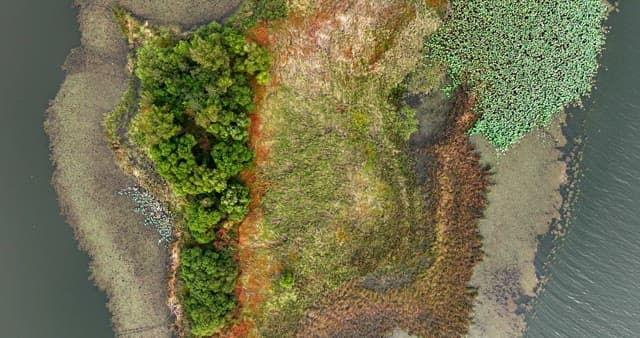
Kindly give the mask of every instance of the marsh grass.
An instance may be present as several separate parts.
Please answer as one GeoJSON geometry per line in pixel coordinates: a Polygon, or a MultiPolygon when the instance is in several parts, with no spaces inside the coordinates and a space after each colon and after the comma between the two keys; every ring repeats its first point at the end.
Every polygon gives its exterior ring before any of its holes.
{"type": "MultiPolygon", "coordinates": [[[[140,218],[133,213],[134,205],[125,197],[116,195],[116,190],[140,183],[121,172],[115,163],[111,144],[117,137],[105,140],[103,122],[106,114],[115,108],[128,87],[129,76],[126,72],[127,62],[127,47],[111,9],[115,6],[122,6],[139,16],[154,22],[165,22],[187,26],[225,17],[240,1],[182,1],[76,0],[76,4],[80,9],[78,18],[82,35],[82,46],[71,51],[64,66],[67,76],[47,115],[46,129],[51,139],[52,160],[55,164],[53,183],[60,200],[61,208],[73,227],[82,249],[87,251],[93,258],[91,262],[91,277],[99,287],[107,292],[115,334],[119,336],[154,337],[171,337],[171,314],[167,305],[167,252],[157,244],[158,237],[149,229],[145,229],[140,218]]],[[[120,127],[119,112],[107,125],[115,137],[120,127]]],[[[125,171],[135,177],[135,171],[125,171]]],[[[156,181],[154,187],[163,187],[156,181]]],[[[121,154],[116,151],[116,161],[121,154]]]]}
{"type": "Polygon", "coordinates": [[[271,260],[271,288],[262,291],[263,304],[246,314],[256,321],[257,335],[286,337],[295,335],[306,312],[326,295],[350,282],[368,277],[369,282],[392,290],[392,281],[411,283],[415,274],[406,271],[425,269],[432,254],[427,243],[429,231],[421,191],[417,184],[407,146],[407,136],[416,129],[416,122],[410,111],[397,104],[393,92],[420,60],[423,37],[437,27],[438,20],[423,7],[394,2],[355,1],[349,4],[325,1],[300,11],[316,11],[308,17],[296,17],[296,12],[290,14],[291,20],[271,26],[270,47],[275,58],[273,76],[278,85],[268,89],[258,112],[262,117],[262,141],[268,149],[267,159],[256,168],[258,180],[265,182],[254,245],[262,248],[253,251],[255,263],[271,260]],[[283,288],[280,282],[285,274],[294,281],[283,288]]]}

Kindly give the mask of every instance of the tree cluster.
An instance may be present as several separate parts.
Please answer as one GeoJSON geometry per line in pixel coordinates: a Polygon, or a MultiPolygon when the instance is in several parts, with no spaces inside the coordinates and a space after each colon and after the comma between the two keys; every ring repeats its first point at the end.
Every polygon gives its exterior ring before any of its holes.
{"type": "Polygon", "coordinates": [[[185,283],[184,305],[190,320],[193,334],[201,336],[211,335],[225,325],[236,302],[232,292],[237,274],[237,267],[228,248],[217,249],[211,244],[222,227],[231,227],[241,221],[248,211],[249,191],[236,177],[252,162],[253,152],[247,147],[249,120],[248,114],[253,108],[254,93],[250,81],[264,85],[269,81],[268,67],[271,61],[268,52],[254,42],[250,42],[232,28],[213,23],[202,27],[191,34],[181,35],[167,31],[158,31],[137,50],[135,74],[140,84],[140,108],[129,129],[133,140],[147,151],[157,170],[175,194],[190,202],[184,209],[185,221],[191,241],[181,253],[181,276],[185,283]]]}
{"type": "Polygon", "coordinates": [[[224,326],[231,317],[231,313],[237,303],[233,293],[236,277],[238,273],[238,267],[233,261],[230,250],[226,249],[216,251],[195,246],[190,248],[186,248],[181,251],[181,276],[187,287],[189,297],[185,298],[184,304],[190,316],[192,333],[198,336],[209,336],[224,326]]]}

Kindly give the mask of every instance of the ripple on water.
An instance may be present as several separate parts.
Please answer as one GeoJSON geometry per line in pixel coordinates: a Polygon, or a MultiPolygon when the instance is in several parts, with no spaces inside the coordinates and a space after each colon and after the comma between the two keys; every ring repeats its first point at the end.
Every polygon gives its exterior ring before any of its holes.
{"type": "Polygon", "coordinates": [[[640,59],[640,41],[636,38],[640,31],[640,23],[635,17],[640,11],[640,1],[620,2],[621,13],[612,15],[608,23],[612,28],[602,62],[605,70],[599,76],[597,89],[582,113],[585,117],[584,131],[586,142],[582,166],[584,176],[579,184],[580,196],[576,202],[571,227],[566,237],[559,243],[555,258],[549,266],[550,279],[528,317],[527,337],[636,337],[640,335],[640,192],[640,88],[637,84],[640,73],[636,60],[640,59]]]}

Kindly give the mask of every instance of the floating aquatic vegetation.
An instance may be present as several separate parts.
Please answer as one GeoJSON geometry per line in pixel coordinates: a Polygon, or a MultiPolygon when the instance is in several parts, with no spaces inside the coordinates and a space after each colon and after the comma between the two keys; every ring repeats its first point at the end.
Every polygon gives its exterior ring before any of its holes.
{"type": "Polygon", "coordinates": [[[452,15],[449,21],[427,41],[426,45],[433,60],[447,65],[454,84],[467,83],[479,99],[474,111],[482,116],[470,132],[483,135],[499,149],[504,150],[534,128],[548,124],[553,114],[560,111],[567,105],[578,101],[591,90],[593,77],[598,69],[597,57],[603,46],[604,34],[601,24],[607,13],[606,5],[600,0],[568,0],[562,1],[542,0],[505,0],[497,1],[475,0],[451,0],[452,15]]]}
{"type": "Polygon", "coordinates": [[[153,196],[146,190],[139,186],[132,186],[123,189],[117,192],[118,195],[129,197],[137,206],[133,211],[144,216],[143,223],[145,227],[151,227],[155,229],[160,236],[158,244],[163,244],[166,248],[172,240],[173,219],[173,215],[164,203],[153,196]]]}

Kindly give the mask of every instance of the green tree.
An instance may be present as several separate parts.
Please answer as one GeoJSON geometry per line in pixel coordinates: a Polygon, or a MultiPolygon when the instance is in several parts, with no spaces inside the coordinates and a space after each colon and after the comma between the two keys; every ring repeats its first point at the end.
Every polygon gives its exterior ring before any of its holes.
{"type": "Polygon", "coordinates": [[[221,142],[216,144],[212,148],[211,155],[217,170],[223,172],[230,177],[238,175],[243,169],[247,168],[253,157],[253,154],[246,144],[238,142],[230,143],[225,143],[221,142]]]}
{"type": "Polygon", "coordinates": [[[191,329],[193,334],[199,336],[208,336],[213,334],[225,325],[231,318],[231,311],[236,305],[234,294],[235,281],[238,273],[238,267],[232,258],[231,251],[227,249],[217,251],[212,247],[208,246],[202,247],[197,246],[190,248],[186,248],[181,251],[181,276],[186,286],[186,292],[184,302],[186,311],[191,320],[191,329]]]}
{"type": "Polygon", "coordinates": [[[248,114],[253,109],[254,92],[250,83],[266,84],[269,80],[270,57],[267,50],[252,42],[247,41],[241,33],[229,27],[211,23],[200,28],[191,34],[176,34],[166,30],[158,30],[137,50],[135,72],[140,84],[139,94],[140,100],[139,111],[129,129],[130,134],[140,146],[147,149],[159,175],[167,182],[175,194],[186,198],[190,203],[184,210],[185,222],[192,241],[187,243],[181,253],[181,277],[185,284],[184,304],[194,335],[209,336],[228,323],[236,303],[233,291],[238,271],[228,249],[218,251],[209,245],[203,245],[213,241],[222,221],[240,222],[248,211],[249,197],[248,189],[237,181],[237,175],[251,163],[253,155],[247,145],[250,120],[248,114]]]}
{"type": "Polygon", "coordinates": [[[185,213],[186,221],[189,231],[197,242],[202,244],[210,242],[215,238],[215,229],[222,219],[222,213],[214,208],[205,208],[199,203],[193,201],[186,209],[185,213]]]}
{"type": "Polygon", "coordinates": [[[250,200],[248,189],[244,186],[236,183],[231,183],[223,193],[220,199],[220,211],[226,214],[229,220],[236,221],[242,220],[247,213],[250,200]]]}
{"type": "Polygon", "coordinates": [[[221,171],[212,170],[203,165],[198,165],[192,149],[197,143],[194,136],[190,134],[185,134],[176,137],[152,147],[150,154],[156,166],[158,172],[171,186],[174,192],[180,195],[195,195],[203,193],[220,192],[226,188],[226,182],[230,177],[221,171]]]}
{"type": "Polygon", "coordinates": [[[177,135],[181,130],[180,126],[175,123],[175,115],[165,107],[161,108],[152,104],[140,110],[133,120],[130,128],[130,132],[134,141],[141,145],[152,147],[160,143],[165,142],[177,135]]]}

